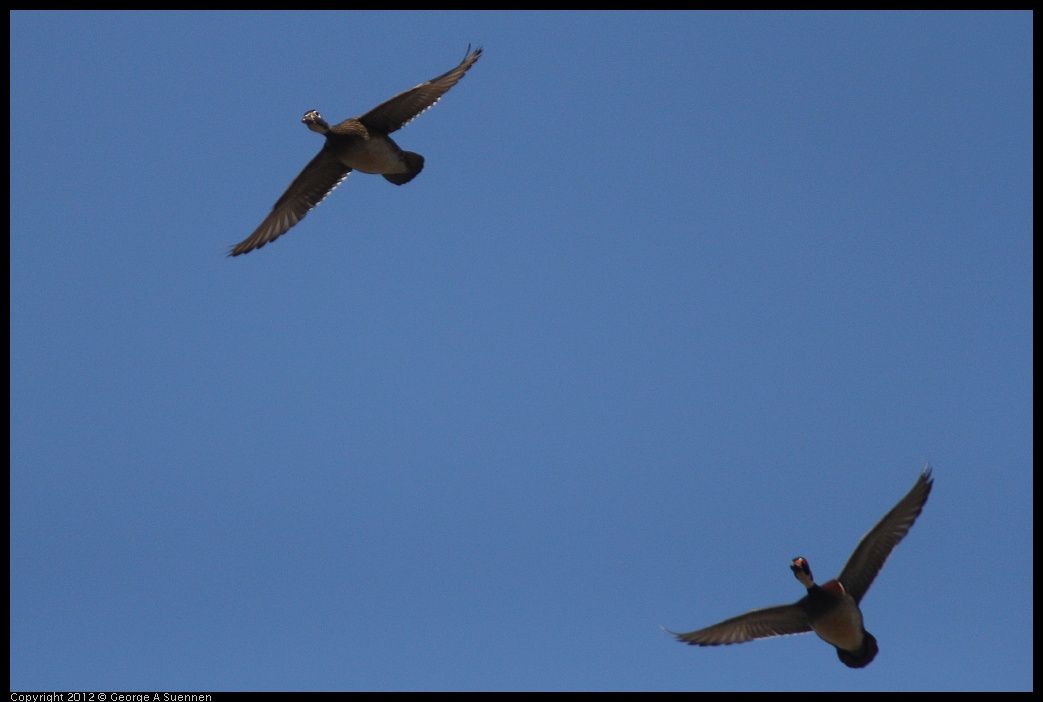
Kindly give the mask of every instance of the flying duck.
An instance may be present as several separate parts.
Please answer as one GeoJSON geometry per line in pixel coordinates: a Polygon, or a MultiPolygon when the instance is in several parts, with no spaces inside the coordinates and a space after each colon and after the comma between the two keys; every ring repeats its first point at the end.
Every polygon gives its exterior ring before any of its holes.
{"type": "Polygon", "coordinates": [[[419,154],[402,150],[389,136],[432,106],[461,79],[482,54],[481,46],[471,53],[468,46],[468,53],[458,66],[440,76],[394,96],[361,116],[348,119],[331,127],[315,109],[305,113],[302,122],[311,130],[325,136],[325,145],[293,181],[258,228],[248,237],[231,249],[229,256],[236,256],[260,248],[284,234],[333,191],[353,170],[380,175],[393,184],[402,185],[410,181],[424,168],[424,157],[419,154]]]}
{"type": "Polygon", "coordinates": [[[927,466],[911,489],[860,541],[837,578],[821,585],[815,583],[807,560],[801,556],[792,560],[790,568],[799,582],[807,588],[806,596],[792,604],[756,609],[706,628],[684,633],[669,632],[680,641],[699,646],[729,645],[769,637],[814,632],[821,638],[835,647],[840,661],[852,668],[863,668],[873,660],[878,651],[877,640],[865,629],[859,604],[892,551],[906,535],[924,507],[932,488],[931,467],[927,466]]]}

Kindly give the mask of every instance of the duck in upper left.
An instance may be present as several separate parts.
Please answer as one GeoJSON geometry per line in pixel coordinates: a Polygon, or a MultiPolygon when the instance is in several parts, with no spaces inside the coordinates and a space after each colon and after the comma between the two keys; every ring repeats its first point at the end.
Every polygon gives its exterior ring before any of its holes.
{"type": "Polygon", "coordinates": [[[700,630],[683,633],[668,632],[689,645],[712,646],[742,643],[762,638],[812,632],[835,647],[839,659],[849,668],[862,668],[869,664],[879,652],[876,638],[865,629],[859,604],[893,550],[906,535],[922,511],[933,486],[931,468],[927,466],[908,493],[871,529],[863,536],[837,578],[820,585],[815,583],[807,560],[801,556],[792,560],[790,568],[799,582],[808,590],[806,596],[792,604],[756,609],[700,630]]]}
{"type": "Polygon", "coordinates": [[[422,155],[401,149],[389,136],[432,106],[448,91],[457,84],[483,53],[480,47],[471,52],[469,47],[466,56],[458,66],[440,76],[399,94],[358,117],[348,119],[331,127],[315,109],[306,113],[302,121],[309,129],[325,136],[326,140],[321,150],[293,181],[258,228],[248,237],[231,249],[229,256],[236,256],[262,247],[285,233],[334,190],[352,170],[381,175],[392,184],[401,185],[410,181],[423,169],[424,159],[422,155]]]}

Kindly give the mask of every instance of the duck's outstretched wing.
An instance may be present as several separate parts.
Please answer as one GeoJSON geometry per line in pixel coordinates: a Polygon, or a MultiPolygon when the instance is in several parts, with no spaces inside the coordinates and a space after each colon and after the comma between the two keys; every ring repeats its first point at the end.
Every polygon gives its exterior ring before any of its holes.
{"type": "Polygon", "coordinates": [[[762,638],[805,633],[813,631],[804,611],[796,604],[791,604],[757,609],[702,629],[685,633],[678,633],[666,630],[680,641],[693,645],[706,646],[726,645],[742,643],[762,638]]]}
{"type": "Polygon", "coordinates": [[[436,78],[416,86],[393,97],[357,118],[368,129],[385,134],[389,134],[403,127],[433,105],[449,90],[456,85],[483,53],[481,47],[468,54],[458,66],[436,78]]]}
{"type": "Polygon", "coordinates": [[[278,200],[269,214],[255,231],[248,237],[231,249],[229,256],[240,255],[261,247],[282,235],[295,225],[312,209],[324,199],[347,177],[351,170],[323,148],[307,165],[278,200]]]}
{"type": "Polygon", "coordinates": [[[838,577],[845,589],[857,603],[861,601],[890,554],[906,535],[922,511],[932,488],[931,467],[927,466],[909,492],[868,532],[863,536],[838,577]]]}

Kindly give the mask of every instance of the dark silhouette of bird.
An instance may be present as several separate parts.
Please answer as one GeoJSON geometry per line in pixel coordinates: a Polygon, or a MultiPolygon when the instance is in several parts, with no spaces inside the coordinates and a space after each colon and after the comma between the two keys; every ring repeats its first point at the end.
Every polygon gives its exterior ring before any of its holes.
{"type": "Polygon", "coordinates": [[[388,135],[403,127],[432,106],[461,79],[482,54],[481,46],[471,53],[469,46],[467,54],[459,65],[438,77],[398,94],[359,117],[351,118],[331,127],[315,109],[306,113],[301,121],[310,129],[326,137],[325,145],[293,181],[258,228],[248,237],[231,249],[229,255],[236,256],[260,248],[284,234],[333,191],[353,170],[380,175],[397,186],[410,182],[424,167],[424,156],[401,149],[388,135]]]}
{"type": "Polygon", "coordinates": [[[869,664],[878,652],[877,640],[865,629],[859,604],[893,550],[906,535],[920,514],[932,489],[931,468],[927,466],[911,489],[860,541],[837,578],[820,586],[815,583],[807,560],[801,556],[793,560],[790,567],[798,581],[807,588],[807,595],[796,603],[754,610],[706,628],[686,633],[668,632],[690,645],[707,646],[737,644],[768,637],[814,632],[821,638],[835,647],[839,659],[850,668],[862,668],[869,664]]]}

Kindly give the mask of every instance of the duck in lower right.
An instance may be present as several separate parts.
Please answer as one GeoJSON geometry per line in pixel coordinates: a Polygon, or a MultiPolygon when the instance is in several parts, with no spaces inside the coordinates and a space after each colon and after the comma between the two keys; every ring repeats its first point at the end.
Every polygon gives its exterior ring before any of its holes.
{"type": "Polygon", "coordinates": [[[850,668],[863,668],[873,660],[878,651],[877,640],[865,629],[859,604],[892,551],[906,535],[922,511],[933,486],[930,465],[924,470],[912,488],[860,541],[837,578],[820,585],[815,583],[807,560],[801,556],[792,560],[790,567],[795,576],[807,589],[807,595],[794,604],[757,609],[708,627],[686,633],[668,632],[690,645],[707,646],[736,644],[769,637],[814,632],[821,638],[835,647],[840,660],[850,668]]]}

